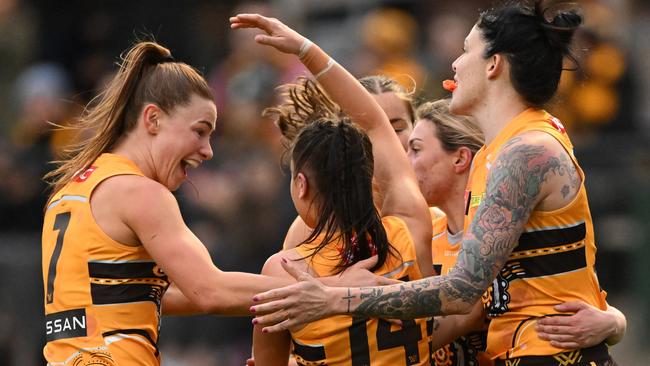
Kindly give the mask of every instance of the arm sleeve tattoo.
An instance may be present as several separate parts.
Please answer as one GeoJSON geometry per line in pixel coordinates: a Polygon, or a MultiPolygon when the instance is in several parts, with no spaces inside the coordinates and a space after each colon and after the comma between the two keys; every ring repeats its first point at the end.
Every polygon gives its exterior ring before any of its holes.
{"type": "Polygon", "coordinates": [[[540,198],[540,192],[549,172],[556,174],[564,174],[570,161],[562,159],[563,155],[549,150],[544,144],[530,144],[520,138],[513,138],[506,144],[489,171],[485,198],[479,207],[468,231],[464,237],[456,265],[448,275],[433,277],[383,288],[360,288],[358,307],[351,312],[360,316],[378,316],[407,319],[435,315],[442,315],[469,311],[471,307],[488,287],[498,272],[503,266],[516,245],[530,214],[540,198]]]}

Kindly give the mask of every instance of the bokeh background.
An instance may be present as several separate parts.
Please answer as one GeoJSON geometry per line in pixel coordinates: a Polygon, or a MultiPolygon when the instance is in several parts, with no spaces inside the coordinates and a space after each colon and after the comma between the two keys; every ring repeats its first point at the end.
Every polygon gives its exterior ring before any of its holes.
{"type": "MultiPolygon", "coordinates": [[[[228,16],[238,12],[257,12],[278,17],[315,41],[357,76],[384,73],[397,77],[423,100],[445,96],[439,82],[453,75],[450,64],[461,51],[463,40],[479,13],[491,3],[483,0],[401,0],[280,0],[261,2],[191,0],[181,1],[145,0],[68,0],[62,1],[0,0],[0,365],[43,365],[41,351],[44,341],[40,260],[40,235],[43,205],[49,193],[41,178],[71,136],[53,130],[45,121],[71,125],[88,102],[114,73],[119,56],[135,39],[150,35],[171,49],[176,58],[191,64],[203,72],[216,93],[219,116],[214,141],[214,159],[190,175],[192,180],[177,193],[186,221],[208,247],[215,263],[222,269],[259,272],[265,259],[280,248],[283,237],[295,213],[288,194],[288,178],[279,165],[282,151],[278,132],[270,121],[260,116],[261,110],[277,101],[276,87],[306,72],[294,59],[255,45],[249,31],[229,31],[228,16]]],[[[650,365],[650,262],[650,36],[650,2],[643,0],[579,0],[586,17],[586,26],[576,35],[580,70],[564,74],[559,94],[550,109],[562,119],[573,139],[577,156],[584,168],[599,249],[597,267],[602,286],[609,292],[609,302],[623,311],[628,317],[628,332],[623,342],[611,350],[621,365],[650,365]]],[[[161,341],[164,366],[242,365],[250,351],[250,318],[195,317],[163,318],[161,341]]]]}

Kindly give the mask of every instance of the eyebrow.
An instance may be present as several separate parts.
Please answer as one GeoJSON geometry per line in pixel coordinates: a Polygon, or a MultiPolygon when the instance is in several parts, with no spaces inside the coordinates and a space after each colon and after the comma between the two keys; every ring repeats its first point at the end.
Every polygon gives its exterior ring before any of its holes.
{"type": "Polygon", "coordinates": [[[214,124],[211,122],[203,120],[197,122],[200,123],[207,124],[210,129],[210,131],[214,131],[216,127],[215,124],[214,124]]]}
{"type": "Polygon", "coordinates": [[[409,145],[417,141],[422,142],[422,139],[418,138],[413,138],[409,140],[408,143],[409,145]]]}

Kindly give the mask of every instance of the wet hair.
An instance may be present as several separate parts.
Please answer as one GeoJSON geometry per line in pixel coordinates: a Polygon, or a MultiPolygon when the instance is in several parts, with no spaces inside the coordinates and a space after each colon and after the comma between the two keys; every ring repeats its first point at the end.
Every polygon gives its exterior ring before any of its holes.
{"type": "Polygon", "coordinates": [[[413,104],[413,92],[407,92],[404,87],[395,80],[385,75],[374,75],[364,77],[358,80],[360,83],[369,93],[377,95],[385,93],[394,93],[397,97],[405,102],[410,118],[411,125],[413,125],[415,121],[415,112],[413,104]]]}
{"type": "Polygon", "coordinates": [[[374,161],[371,142],[366,133],[353,123],[329,97],[310,79],[300,78],[296,84],[285,85],[285,102],[278,107],[266,109],[264,113],[277,119],[277,123],[284,132],[295,133],[288,148],[293,166],[293,178],[301,171],[309,180],[314,190],[314,202],[319,212],[318,220],[312,233],[301,244],[312,243],[319,239],[314,251],[309,256],[315,255],[329,244],[337,240],[342,242],[341,255],[335,269],[337,273],[359,261],[371,257],[375,250],[379,260],[372,270],[380,268],[385,262],[389,254],[399,255],[389,243],[379,214],[373,202],[372,183],[374,161]],[[297,130],[293,129],[298,125],[302,127],[297,130]]]}
{"type": "Polygon", "coordinates": [[[482,133],[478,126],[470,119],[466,117],[452,114],[449,111],[450,99],[442,99],[434,101],[422,103],[416,110],[417,119],[429,121],[436,126],[436,136],[441,143],[443,149],[449,153],[457,151],[460,147],[466,147],[470,149],[473,155],[484,145],[484,138],[482,133]]]}
{"type": "Polygon", "coordinates": [[[573,35],[582,22],[582,17],[576,9],[563,10],[560,6],[568,4],[560,3],[544,7],[544,0],[535,0],[533,6],[520,2],[509,2],[499,7],[490,9],[481,13],[477,23],[482,38],[486,43],[484,58],[488,58],[495,54],[500,53],[506,57],[510,66],[510,78],[515,89],[531,106],[541,107],[551,99],[557,90],[563,66],[564,56],[568,57],[575,62],[575,58],[571,53],[570,46],[573,35]],[[551,16],[550,21],[546,16],[551,16]]]}
{"type": "Polygon", "coordinates": [[[175,107],[188,105],[193,94],[214,101],[213,93],[203,77],[196,69],[184,63],[175,61],[168,49],[154,42],[145,41],[134,44],[123,57],[119,69],[104,91],[90,102],[77,124],[69,129],[81,131],[94,131],[94,135],[73,146],[65,151],[65,160],[57,161],[58,167],[44,176],[52,188],[52,195],[73,179],[75,175],[87,168],[99,155],[112,149],[136,126],[138,117],[146,103],[156,104],[166,113],[171,113],[175,107]]]}

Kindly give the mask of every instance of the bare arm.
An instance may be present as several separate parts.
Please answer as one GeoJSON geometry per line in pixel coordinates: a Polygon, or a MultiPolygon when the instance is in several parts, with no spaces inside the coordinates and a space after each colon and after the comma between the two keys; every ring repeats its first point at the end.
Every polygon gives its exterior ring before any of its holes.
{"type": "Polygon", "coordinates": [[[436,350],[452,342],[459,337],[463,336],[471,332],[486,329],[486,316],[481,302],[477,302],[469,314],[443,316],[434,318],[433,332],[431,337],[432,349],[436,350]]]}
{"type": "MultiPolygon", "coordinates": [[[[274,333],[262,333],[262,325],[255,325],[253,331],[253,354],[256,366],[286,366],[289,360],[291,336],[288,330],[274,333]]],[[[283,270],[280,264],[281,258],[293,258],[298,257],[293,250],[289,252],[285,251],[274,255],[267,260],[261,272],[264,275],[282,277],[290,279],[290,275],[283,270]]]]}
{"type": "Polygon", "coordinates": [[[203,312],[201,308],[188,299],[175,284],[171,284],[163,296],[161,310],[163,315],[191,315],[200,314],[203,312]]]}
{"type": "MultiPolygon", "coordinates": [[[[532,133],[516,137],[509,141],[499,154],[489,172],[485,198],[481,203],[468,231],[463,238],[462,248],[456,265],[449,275],[432,277],[402,284],[380,287],[346,289],[326,288],[310,281],[258,295],[258,300],[270,302],[254,307],[257,312],[271,312],[281,308],[290,311],[290,321],[277,314],[271,314],[256,318],[258,322],[269,324],[281,323],[267,329],[274,331],[304,321],[309,321],[333,314],[350,313],[360,316],[398,318],[404,319],[446,314],[465,313],[469,312],[509,257],[533,209],[552,192],[559,191],[564,185],[571,184],[569,175],[563,173],[570,168],[574,169],[566,151],[552,136],[542,133],[532,133]],[[327,302],[312,310],[301,307],[300,302],[311,296],[310,292],[319,293],[325,291],[327,302]]],[[[576,188],[564,197],[569,201],[578,192],[576,188]]]]}
{"type": "MultiPolygon", "coordinates": [[[[427,205],[419,189],[415,175],[411,168],[404,151],[385,113],[365,88],[346,70],[335,62],[328,71],[318,77],[318,81],[332,99],[359,125],[365,130],[373,144],[374,166],[374,177],[380,192],[380,196],[384,197],[383,202],[378,202],[382,216],[391,215],[401,217],[407,225],[416,246],[418,264],[422,273],[430,274],[432,266],[430,245],[431,233],[430,218],[427,205]]],[[[297,55],[306,39],[276,19],[268,18],[255,14],[240,14],[230,19],[232,28],[247,28],[254,27],[265,31],[267,35],[259,35],[255,38],[258,43],[271,46],[282,52],[297,55]]],[[[317,75],[328,67],[329,56],[316,45],[312,45],[301,60],[313,75],[317,75]]]]}
{"type": "MultiPolygon", "coordinates": [[[[248,315],[252,296],[259,291],[290,284],[292,280],[269,277],[238,272],[223,272],[214,265],[206,248],[184,223],[177,202],[171,193],[163,186],[149,179],[136,176],[121,176],[118,182],[115,178],[110,179],[121,186],[118,191],[122,202],[128,202],[117,213],[125,224],[135,233],[146,250],[180,290],[188,301],[183,300],[180,296],[176,296],[177,300],[169,310],[178,313],[206,312],[224,315],[248,315]]],[[[167,302],[175,296],[173,292],[167,302]]]]}

